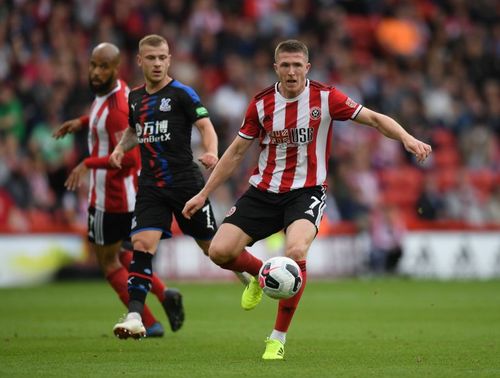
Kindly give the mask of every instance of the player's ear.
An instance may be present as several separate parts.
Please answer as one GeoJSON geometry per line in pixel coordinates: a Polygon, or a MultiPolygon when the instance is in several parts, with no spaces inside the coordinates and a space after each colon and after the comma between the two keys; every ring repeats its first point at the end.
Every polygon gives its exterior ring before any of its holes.
{"type": "Polygon", "coordinates": [[[141,67],[142,65],[142,58],[140,54],[137,54],[136,59],[138,66],[141,67]]]}
{"type": "Polygon", "coordinates": [[[275,69],[276,74],[278,74],[278,67],[277,63],[274,63],[273,65],[274,71],[275,69]]]}
{"type": "Polygon", "coordinates": [[[307,74],[309,71],[311,67],[311,63],[308,62],[305,67],[305,73],[307,74]]]}

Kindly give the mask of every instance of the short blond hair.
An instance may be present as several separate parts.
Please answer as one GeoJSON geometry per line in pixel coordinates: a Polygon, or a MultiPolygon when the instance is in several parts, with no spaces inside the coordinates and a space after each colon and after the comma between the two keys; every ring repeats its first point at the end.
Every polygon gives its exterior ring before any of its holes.
{"type": "Polygon", "coordinates": [[[151,35],[147,35],[140,40],[138,46],[140,50],[142,46],[146,45],[156,47],[162,45],[160,44],[164,44],[168,46],[167,40],[163,37],[159,35],[155,34],[149,34],[151,35]]]}
{"type": "Polygon", "coordinates": [[[307,46],[302,42],[294,39],[290,39],[281,42],[276,46],[274,57],[275,61],[277,61],[278,55],[279,53],[284,52],[294,53],[296,52],[303,53],[304,56],[307,62],[309,59],[308,49],[307,46]]]}

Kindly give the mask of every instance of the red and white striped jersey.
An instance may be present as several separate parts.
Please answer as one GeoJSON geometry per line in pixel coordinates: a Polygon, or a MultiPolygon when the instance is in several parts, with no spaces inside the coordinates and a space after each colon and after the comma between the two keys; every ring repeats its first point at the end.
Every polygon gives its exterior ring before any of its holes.
{"type": "Polygon", "coordinates": [[[116,88],[105,96],[96,96],[91,108],[88,120],[89,129],[88,142],[90,157],[85,160],[86,166],[90,168],[90,178],[89,205],[101,211],[116,213],[130,212],[134,210],[137,187],[137,177],[140,167],[139,152],[137,147],[128,152],[124,158],[122,169],[112,169],[108,164],[109,157],[120,140],[124,131],[128,126],[128,99],[129,89],[124,81],[119,80],[116,88]]]}
{"type": "Polygon", "coordinates": [[[327,174],[327,168],[331,142],[331,126],[333,120],[341,120],[354,119],[360,111],[362,107],[340,91],[331,86],[327,86],[315,81],[307,80],[305,90],[297,98],[287,99],[279,93],[277,83],[256,95],[249,105],[242,125],[239,132],[239,136],[246,139],[259,138],[261,149],[258,164],[249,180],[250,184],[261,190],[277,193],[281,193],[300,188],[324,185],[327,174]]]}

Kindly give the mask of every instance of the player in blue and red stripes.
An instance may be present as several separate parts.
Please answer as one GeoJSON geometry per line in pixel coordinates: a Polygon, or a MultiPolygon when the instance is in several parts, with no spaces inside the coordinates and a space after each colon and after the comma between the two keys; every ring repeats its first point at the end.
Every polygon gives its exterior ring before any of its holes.
{"type": "MultiPolygon", "coordinates": [[[[111,165],[121,167],[126,152],[139,144],[142,164],[131,235],[134,251],[129,277],[130,300],[128,306],[129,312],[127,317],[114,326],[114,334],[121,338],[141,338],[144,334],[143,315],[145,299],[151,286],[152,268],[152,260],[161,239],[172,237],[171,224],[174,215],[183,233],[192,236],[207,256],[208,248],[217,228],[210,202],[206,199],[200,209],[188,220],[182,216],[181,212],[187,200],[199,191],[204,185],[204,180],[199,167],[193,160],[191,145],[192,124],[199,130],[205,152],[197,159],[208,169],[212,169],[218,162],[218,139],[207,110],[194,90],[169,76],[168,72],[171,57],[167,41],[159,35],[148,35],[139,42],[138,63],[142,70],[146,84],[132,90],[129,96],[129,126],[110,158],[111,165]]],[[[184,313],[179,311],[178,318],[180,322],[184,320],[184,313]]],[[[181,303],[182,299],[178,292],[177,303],[181,303]]],[[[245,281],[245,276],[238,274],[240,280],[245,281]]]]}

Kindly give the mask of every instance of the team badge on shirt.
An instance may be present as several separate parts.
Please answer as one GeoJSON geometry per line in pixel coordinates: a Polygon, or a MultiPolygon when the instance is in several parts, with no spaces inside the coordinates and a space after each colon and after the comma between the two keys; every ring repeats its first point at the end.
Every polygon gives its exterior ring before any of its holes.
{"type": "Polygon", "coordinates": [[[159,107],[159,110],[163,112],[167,112],[171,110],[171,106],[170,103],[171,99],[169,98],[162,98],[161,101],[161,103],[159,107]]]}
{"type": "Polygon", "coordinates": [[[310,111],[310,118],[313,120],[317,120],[321,118],[321,109],[318,107],[312,107],[310,111]]]}

